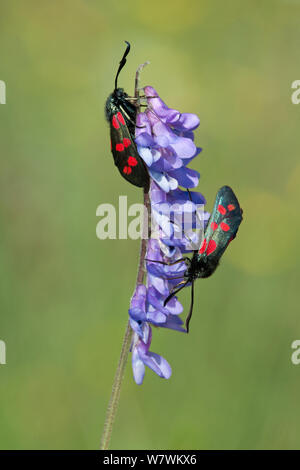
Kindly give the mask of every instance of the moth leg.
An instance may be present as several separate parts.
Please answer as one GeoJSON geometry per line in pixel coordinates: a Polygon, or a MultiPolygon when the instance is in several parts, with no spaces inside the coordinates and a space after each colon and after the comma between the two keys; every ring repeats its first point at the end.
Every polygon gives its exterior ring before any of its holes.
{"type": "Polygon", "coordinates": [[[191,261],[188,257],[184,257],[170,263],[166,262],[153,260],[149,259],[145,259],[145,261],[158,263],[164,265],[171,266],[179,263],[183,261],[189,261],[187,262],[191,263],[191,261]]]}
{"type": "Polygon", "coordinates": [[[132,120],[128,115],[125,109],[121,106],[120,105],[120,110],[121,108],[129,122],[135,127],[138,128],[143,128],[147,127],[145,125],[141,126],[139,126],[134,122],[132,120]]]}
{"type": "Polygon", "coordinates": [[[173,288],[171,292],[165,300],[164,302],[164,306],[169,302],[172,297],[176,295],[176,294],[186,286],[189,281],[184,280],[178,284],[173,288]],[[182,286],[180,287],[177,289],[178,286],[182,286]]]}
{"type": "Polygon", "coordinates": [[[151,96],[141,95],[141,96],[137,98],[138,97],[126,97],[125,99],[129,101],[137,101],[141,99],[147,99],[158,98],[158,96],[151,96]]]}
{"type": "Polygon", "coordinates": [[[182,279],[183,278],[183,274],[182,276],[177,277],[165,278],[162,279],[170,281],[173,280],[182,279]]]}
{"type": "Polygon", "coordinates": [[[123,112],[128,120],[133,126],[137,127],[135,122],[132,121],[132,120],[126,111],[121,105],[120,108],[123,112]]]}

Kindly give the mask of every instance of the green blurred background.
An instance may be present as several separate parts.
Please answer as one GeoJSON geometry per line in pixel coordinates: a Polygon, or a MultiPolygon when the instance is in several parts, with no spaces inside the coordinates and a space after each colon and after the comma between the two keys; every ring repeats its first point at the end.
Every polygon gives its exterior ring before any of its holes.
{"type": "MultiPolygon", "coordinates": [[[[153,85],[170,107],[200,115],[201,124],[195,139],[204,150],[191,166],[202,172],[199,188],[206,196],[210,210],[218,187],[231,184],[240,199],[245,217],[237,238],[224,257],[221,267],[211,279],[197,282],[195,310],[189,336],[162,329],[154,331],[152,349],[166,357],[173,369],[172,378],[166,382],[147,369],[143,386],[134,384],[130,363],[128,365],[111,445],[113,449],[226,449],[299,448],[300,422],[299,392],[300,367],[291,363],[291,341],[300,338],[299,303],[299,199],[300,195],[299,132],[300,107],[291,103],[291,82],[300,78],[299,59],[300,36],[299,31],[300,1],[228,0],[152,1],[41,0],[1,1],[0,30],[0,79],[7,83],[7,105],[0,105],[1,190],[0,274],[1,296],[0,338],[7,344],[7,364],[0,366],[0,448],[19,448],[98,448],[105,414],[127,318],[127,310],[135,281],[140,241],[124,240],[99,241],[96,237],[96,207],[103,202],[117,204],[119,195],[128,195],[130,203],[141,201],[141,191],[125,182],[114,167],[109,147],[109,133],[102,106],[113,85],[115,71],[124,49],[124,39],[132,43],[132,51],[118,83],[132,94],[135,70],[145,59],[152,62],[143,72],[143,85],[153,85]]],[[[190,293],[186,292],[180,298],[187,307],[190,293]]]]}

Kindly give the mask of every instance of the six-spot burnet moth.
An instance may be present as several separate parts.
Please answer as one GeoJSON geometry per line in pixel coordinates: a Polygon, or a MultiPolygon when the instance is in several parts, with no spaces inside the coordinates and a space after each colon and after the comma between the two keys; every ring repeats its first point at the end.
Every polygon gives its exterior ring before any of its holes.
{"type": "Polygon", "coordinates": [[[117,82],[119,74],[126,62],[126,57],[130,50],[130,46],[129,42],[125,41],[127,45],[125,52],[120,62],[118,70],[115,79],[115,86],[114,90],[107,99],[105,107],[105,112],[106,118],[110,125],[111,146],[114,162],[122,176],[133,185],[147,189],[150,181],[148,171],[144,162],[138,153],[135,141],[135,133],[137,109],[134,103],[122,88],[117,88],[117,82]]]}
{"type": "Polygon", "coordinates": [[[188,265],[181,282],[175,286],[164,302],[165,306],[171,298],[187,285],[191,283],[191,301],[190,310],[186,320],[186,325],[187,333],[189,330],[189,323],[192,315],[194,299],[194,281],[198,278],[206,278],[212,275],[219,263],[221,257],[231,241],[235,238],[240,224],[242,220],[242,210],[236,197],[232,189],[228,186],[224,186],[218,190],[213,210],[205,230],[203,239],[200,248],[194,251],[192,258],[184,257],[177,260],[173,263],[158,262],[162,264],[176,264],[183,261],[188,265]]]}

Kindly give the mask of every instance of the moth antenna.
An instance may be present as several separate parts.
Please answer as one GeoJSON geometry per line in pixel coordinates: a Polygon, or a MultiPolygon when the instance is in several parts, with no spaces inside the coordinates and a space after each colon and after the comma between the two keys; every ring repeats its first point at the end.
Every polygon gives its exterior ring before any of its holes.
{"type": "Polygon", "coordinates": [[[127,41],[124,42],[128,45],[127,46],[126,49],[122,58],[119,64],[119,66],[115,79],[115,91],[117,88],[117,83],[118,77],[120,73],[120,72],[125,65],[126,63],[126,57],[130,51],[130,47],[131,47],[129,42],[127,41]]]}
{"type": "Polygon", "coordinates": [[[191,319],[193,310],[194,298],[194,281],[192,281],[191,292],[191,301],[189,313],[186,319],[186,324],[187,334],[189,331],[189,323],[191,319]]]}

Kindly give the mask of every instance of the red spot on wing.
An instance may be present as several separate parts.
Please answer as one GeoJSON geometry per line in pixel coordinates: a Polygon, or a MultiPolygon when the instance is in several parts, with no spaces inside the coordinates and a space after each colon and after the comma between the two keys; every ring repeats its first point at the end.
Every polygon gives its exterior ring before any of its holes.
{"type": "Polygon", "coordinates": [[[118,122],[117,119],[116,115],[114,115],[112,120],[112,124],[115,129],[119,129],[119,127],[120,127],[118,122]]]}
{"type": "Polygon", "coordinates": [[[217,209],[219,212],[220,213],[223,215],[227,214],[226,213],[226,209],[221,205],[218,205],[218,209],[217,209]]]}
{"type": "Polygon", "coordinates": [[[132,170],[130,166],[125,166],[123,170],[123,174],[124,173],[128,175],[132,172],[132,170]]]}
{"type": "Polygon", "coordinates": [[[119,143],[117,144],[116,145],[116,150],[120,152],[124,150],[124,145],[119,143]]]}
{"type": "Polygon", "coordinates": [[[230,229],[229,225],[223,222],[220,224],[221,229],[226,232],[229,230],[230,230],[230,229]]]}
{"type": "Polygon", "coordinates": [[[125,121],[121,112],[118,112],[117,115],[118,121],[123,125],[125,125],[125,121]]]}
{"type": "Polygon", "coordinates": [[[212,222],[211,225],[212,230],[216,230],[218,226],[219,225],[215,222],[212,222]]]}
{"type": "Polygon", "coordinates": [[[128,165],[131,166],[136,166],[138,163],[137,159],[135,157],[129,156],[128,159],[128,165]]]}
{"type": "Polygon", "coordinates": [[[210,240],[207,248],[206,254],[207,256],[214,252],[216,248],[217,245],[215,241],[214,240],[210,240]]]}
{"type": "Polygon", "coordinates": [[[235,205],[233,204],[229,204],[227,207],[229,211],[233,211],[235,209],[235,205]]]}
{"type": "Polygon", "coordinates": [[[206,248],[206,239],[204,239],[199,250],[199,254],[205,253],[204,252],[206,248]]]}
{"type": "Polygon", "coordinates": [[[129,147],[131,144],[131,140],[128,138],[124,138],[123,140],[123,144],[125,148],[129,147]]]}

